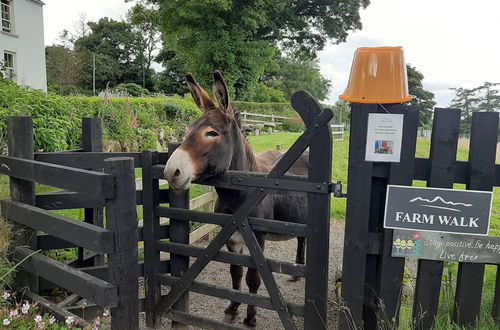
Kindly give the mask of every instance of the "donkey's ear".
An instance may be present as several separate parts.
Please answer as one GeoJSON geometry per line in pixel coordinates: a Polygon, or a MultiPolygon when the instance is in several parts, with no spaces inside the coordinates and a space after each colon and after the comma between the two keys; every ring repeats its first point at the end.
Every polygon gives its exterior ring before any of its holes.
{"type": "Polygon", "coordinates": [[[225,83],[222,75],[220,71],[217,70],[213,72],[214,78],[213,92],[216,98],[220,108],[225,112],[230,115],[232,115],[232,111],[230,108],[230,102],[228,94],[227,87],[225,83]]]}
{"type": "Polygon", "coordinates": [[[215,105],[205,90],[197,83],[192,75],[189,72],[186,77],[187,84],[194,101],[199,108],[204,112],[211,109],[215,108],[215,105]]]}

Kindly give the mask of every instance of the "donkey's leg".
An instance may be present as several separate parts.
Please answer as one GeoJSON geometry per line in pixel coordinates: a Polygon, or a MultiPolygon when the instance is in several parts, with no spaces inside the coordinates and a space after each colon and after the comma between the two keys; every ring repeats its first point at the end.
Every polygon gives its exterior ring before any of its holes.
{"type": "MultiPolygon", "coordinates": [[[[238,314],[238,309],[241,303],[233,301],[231,301],[230,305],[225,309],[224,313],[225,313],[223,321],[226,323],[230,323],[232,324],[237,322],[238,314]]],[[[230,272],[232,280],[232,285],[233,289],[237,290],[241,290],[241,285],[243,274],[243,267],[239,265],[230,265],[230,272]]],[[[243,253],[243,248],[241,244],[236,244],[230,241],[227,245],[228,250],[232,252],[243,253]]]]}
{"type": "MultiPolygon", "coordinates": [[[[305,262],[305,237],[297,237],[297,242],[298,242],[297,246],[296,257],[295,262],[298,264],[304,264],[305,262]]],[[[297,281],[301,278],[295,275],[292,275],[289,280],[293,282],[297,281]]]]}
{"type": "MultiPolygon", "coordinates": [[[[250,293],[257,294],[261,283],[261,277],[257,269],[253,268],[248,268],[246,275],[246,282],[250,293]]],[[[257,308],[252,305],[248,305],[247,310],[247,316],[243,323],[247,326],[252,327],[256,327],[256,320],[257,308]]],[[[256,235],[258,241],[261,248],[264,252],[264,239],[263,235],[256,235]]]]}

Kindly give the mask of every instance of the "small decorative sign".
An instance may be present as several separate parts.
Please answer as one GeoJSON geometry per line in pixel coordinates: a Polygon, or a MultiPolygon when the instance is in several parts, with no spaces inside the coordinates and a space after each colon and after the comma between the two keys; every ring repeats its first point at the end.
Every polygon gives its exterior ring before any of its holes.
{"type": "Polygon", "coordinates": [[[399,162],[400,160],[404,114],[384,114],[370,113],[368,119],[367,140],[365,158],[366,161],[386,162],[399,162]]]}
{"type": "Polygon", "coordinates": [[[421,230],[454,233],[461,233],[475,235],[488,235],[492,200],[492,192],[430,188],[389,185],[387,191],[384,224],[384,228],[421,230]]]}
{"type": "Polygon", "coordinates": [[[500,237],[483,237],[470,235],[417,231],[399,230],[395,230],[393,236],[392,257],[403,257],[432,260],[458,262],[479,263],[500,264],[500,237]]]}

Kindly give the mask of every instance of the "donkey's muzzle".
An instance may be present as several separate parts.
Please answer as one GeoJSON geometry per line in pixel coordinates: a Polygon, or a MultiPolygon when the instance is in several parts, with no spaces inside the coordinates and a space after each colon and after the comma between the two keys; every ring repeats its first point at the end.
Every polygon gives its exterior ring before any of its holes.
{"type": "Polygon", "coordinates": [[[180,149],[175,150],[167,162],[164,172],[164,178],[168,181],[171,188],[178,190],[184,190],[188,189],[193,178],[194,174],[194,165],[190,156],[187,152],[179,148],[180,149]]]}

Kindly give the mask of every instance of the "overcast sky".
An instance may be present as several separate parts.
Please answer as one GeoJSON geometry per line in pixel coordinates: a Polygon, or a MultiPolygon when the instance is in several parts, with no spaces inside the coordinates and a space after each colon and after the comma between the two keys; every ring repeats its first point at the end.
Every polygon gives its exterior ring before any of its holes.
{"type": "MultiPolygon", "coordinates": [[[[331,103],[335,102],[346,86],[354,52],[358,47],[391,46],[403,46],[407,63],[411,64],[424,74],[424,87],[435,93],[438,106],[448,106],[453,95],[448,88],[453,87],[464,87],[469,88],[479,86],[485,81],[500,82],[500,43],[497,38],[500,31],[500,0],[372,0],[370,5],[360,13],[363,26],[361,31],[352,32],[345,43],[338,45],[329,45],[319,55],[322,74],[332,80],[332,92],[329,99],[331,103]]],[[[96,20],[104,16],[115,18],[123,17],[132,4],[119,0],[44,0],[45,37],[46,44],[51,44],[57,40],[59,32],[65,28],[71,28],[79,13],[85,12],[90,20],[96,20]]]]}

